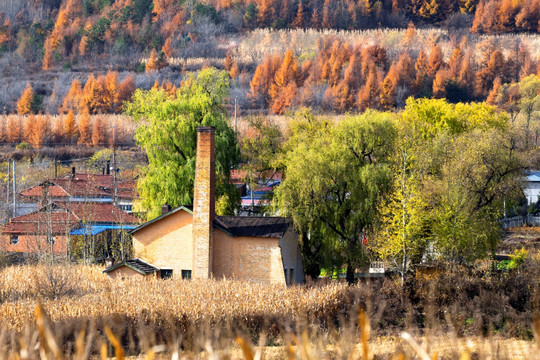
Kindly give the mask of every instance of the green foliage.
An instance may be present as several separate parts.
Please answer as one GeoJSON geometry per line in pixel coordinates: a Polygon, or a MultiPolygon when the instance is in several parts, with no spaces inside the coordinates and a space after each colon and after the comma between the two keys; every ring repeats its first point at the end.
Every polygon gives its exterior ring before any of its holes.
{"type": "Polygon", "coordinates": [[[23,150],[30,149],[30,145],[29,144],[25,142],[20,142],[22,143],[17,144],[16,149],[21,150],[23,150]]]}
{"type": "Polygon", "coordinates": [[[498,112],[496,108],[483,103],[465,103],[451,104],[443,99],[419,99],[409,98],[406,102],[406,106],[401,115],[401,120],[407,123],[415,131],[421,134],[424,139],[433,138],[442,132],[447,132],[451,134],[457,134],[474,129],[481,129],[496,128],[502,130],[506,128],[507,124],[507,118],[506,114],[498,112]]]}
{"type": "Polygon", "coordinates": [[[220,22],[220,20],[219,15],[214,6],[210,4],[206,5],[201,3],[196,3],[195,7],[194,8],[196,14],[200,16],[206,17],[216,24],[220,22]]]}
{"type": "Polygon", "coordinates": [[[524,248],[523,247],[519,250],[515,249],[514,254],[510,255],[511,260],[510,261],[508,265],[508,270],[512,270],[516,269],[526,262],[529,256],[529,252],[524,248]]]}
{"type": "Polygon", "coordinates": [[[126,112],[134,117],[139,124],[135,138],[137,142],[147,153],[149,164],[138,184],[138,190],[141,197],[140,208],[147,212],[147,217],[152,218],[159,215],[161,206],[166,203],[173,206],[192,204],[195,169],[195,158],[197,133],[195,129],[199,126],[212,126],[216,128],[216,162],[217,198],[228,193],[230,201],[238,198],[233,189],[227,182],[231,166],[237,163],[238,153],[235,134],[227,122],[228,115],[223,105],[229,93],[229,77],[227,72],[209,68],[191,75],[178,90],[176,97],[172,100],[163,90],[137,91],[133,94],[131,103],[126,104],[126,112]]]}
{"type": "Polygon", "coordinates": [[[265,184],[268,177],[273,175],[279,165],[278,161],[278,155],[281,149],[283,138],[280,128],[263,117],[257,116],[255,117],[249,117],[247,121],[253,134],[243,138],[241,144],[241,158],[242,164],[241,168],[246,171],[246,177],[244,179],[252,190],[256,191],[261,183],[265,184]]]}
{"type": "Polygon", "coordinates": [[[108,6],[112,5],[113,1],[111,0],[84,0],[82,5],[83,7],[83,15],[88,16],[101,13],[102,10],[107,6],[108,6]]]}
{"type": "Polygon", "coordinates": [[[256,4],[254,2],[250,2],[246,8],[243,18],[244,26],[249,29],[255,28],[256,24],[256,20],[258,11],[257,8],[256,4]]]}
{"type": "Polygon", "coordinates": [[[360,266],[366,255],[361,242],[364,232],[369,232],[378,213],[377,205],[388,189],[392,176],[387,162],[392,149],[395,132],[391,114],[370,112],[356,117],[350,117],[335,125],[315,119],[309,113],[302,111],[291,125],[289,138],[283,162],[286,169],[286,178],[276,192],[278,206],[284,215],[291,217],[300,232],[324,237],[325,247],[342,253],[341,256],[330,255],[336,263],[341,258],[347,265],[347,278],[351,282],[355,267],[360,266]]]}

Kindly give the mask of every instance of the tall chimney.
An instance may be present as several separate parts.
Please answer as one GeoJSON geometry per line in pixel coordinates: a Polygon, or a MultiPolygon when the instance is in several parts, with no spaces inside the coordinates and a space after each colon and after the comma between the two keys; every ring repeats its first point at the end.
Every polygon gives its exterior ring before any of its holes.
{"type": "Polygon", "coordinates": [[[215,144],[214,139],[215,129],[212,127],[197,127],[196,169],[194,191],[193,216],[192,232],[193,230],[193,255],[192,278],[206,279],[210,277],[212,269],[213,222],[215,214],[215,144]]]}

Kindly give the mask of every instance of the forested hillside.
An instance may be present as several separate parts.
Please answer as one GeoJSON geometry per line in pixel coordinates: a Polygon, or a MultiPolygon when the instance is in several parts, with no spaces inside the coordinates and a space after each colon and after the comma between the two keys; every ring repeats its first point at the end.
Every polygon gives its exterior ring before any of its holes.
{"type": "Polygon", "coordinates": [[[218,0],[196,1],[156,0],[54,0],[26,1],[0,0],[0,75],[4,88],[0,95],[0,111],[6,114],[46,114],[32,118],[3,118],[1,133],[1,142],[16,144],[23,140],[35,147],[56,143],[106,144],[112,136],[106,117],[93,114],[118,114],[135,89],[163,88],[172,97],[188,72],[210,66],[228,70],[233,81],[228,105],[230,111],[236,102],[240,114],[261,113],[284,114],[306,105],[319,112],[342,113],[373,108],[383,110],[403,107],[408,96],[446,98],[451,102],[483,101],[502,106],[510,97],[497,95],[507,90],[504,84],[517,83],[528,76],[539,72],[540,38],[539,34],[540,2],[533,0],[462,0],[398,1],[272,0],[242,1],[218,0]]]}

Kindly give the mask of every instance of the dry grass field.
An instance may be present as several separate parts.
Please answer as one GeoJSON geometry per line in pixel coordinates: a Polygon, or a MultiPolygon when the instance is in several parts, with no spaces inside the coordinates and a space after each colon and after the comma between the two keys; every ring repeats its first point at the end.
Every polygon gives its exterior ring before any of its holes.
{"type": "MultiPolygon", "coordinates": [[[[114,281],[103,274],[100,266],[37,265],[4,268],[0,273],[0,359],[54,359],[68,358],[83,359],[108,356],[142,358],[186,359],[193,358],[218,359],[368,359],[535,359],[540,353],[540,346],[534,340],[540,329],[540,320],[528,325],[531,338],[518,339],[499,329],[486,334],[476,333],[470,328],[459,328],[452,319],[467,311],[458,307],[442,307],[436,311],[446,312],[446,323],[432,319],[424,326],[407,318],[416,310],[409,300],[400,300],[399,287],[391,280],[376,284],[363,283],[353,286],[334,281],[322,284],[290,287],[268,286],[225,279],[204,281],[163,280],[155,279],[114,281]]],[[[422,313],[429,318],[429,306],[422,313]]],[[[476,321],[469,317],[464,323],[476,321]]],[[[509,305],[499,304],[503,309],[509,305]]]]}

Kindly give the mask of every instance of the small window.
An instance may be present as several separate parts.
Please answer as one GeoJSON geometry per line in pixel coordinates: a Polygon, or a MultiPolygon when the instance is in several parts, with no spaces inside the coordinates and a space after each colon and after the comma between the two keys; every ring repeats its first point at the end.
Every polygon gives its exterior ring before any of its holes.
{"type": "Polygon", "coordinates": [[[182,279],[191,279],[191,270],[182,270],[182,279]]]}
{"type": "Polygon", "coordinates": [[[173,270],[171,269],[161,269],[160,271],[160,275],[161,279],[169,279],[173,277],[173,270]]]}
{"type": "Polygon", "coordinates": [[[10,238],[10,244],[18,244],[19,241],[18,236],[19,235],[11,235],[10,238]]]}

